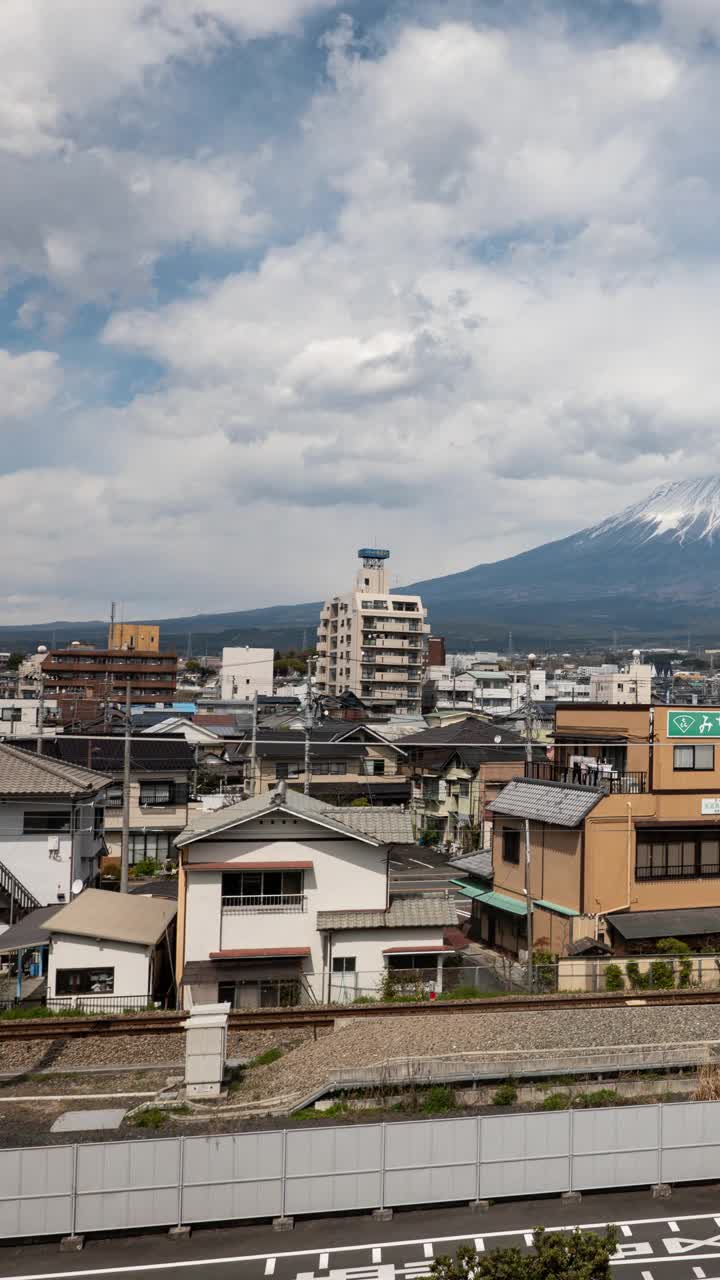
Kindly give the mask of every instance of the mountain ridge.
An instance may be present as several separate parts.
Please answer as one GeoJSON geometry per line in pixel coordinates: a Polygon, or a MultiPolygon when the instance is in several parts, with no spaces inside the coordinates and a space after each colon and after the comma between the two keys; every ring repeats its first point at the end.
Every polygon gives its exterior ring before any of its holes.
{"type": "MultiPolygon", "coordinates": [[[[422,580],[396,590],[422,594],[434,632],[459,645],[488,642],[500,646],[511,628],[518,642],[607,643],[616,631],[628,642],[676,639],[691,629],[701,637],[716,639],[720,625],[720,475],[665,483],[644,499],[580,531],[495,562],[480,564],[453,574],[422,580]]],[[[320,601],[166,619],[144,618],[159,623],[166,643],[191,636],[193,647],[226,643],[272,644],[277,648],[313,643],[320,601]]],[[[57,623],[8,628],[0,626],[0,642],[6,647],[13,634],[45,638],[54,629],[61,644],[71,638],[94,639],[106,623],[57,623]]]]}

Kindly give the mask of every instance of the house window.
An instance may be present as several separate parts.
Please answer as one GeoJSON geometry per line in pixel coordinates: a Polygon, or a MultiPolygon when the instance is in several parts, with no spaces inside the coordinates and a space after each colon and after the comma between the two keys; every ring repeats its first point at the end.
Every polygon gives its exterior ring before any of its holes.
{"type": "Polygon", "coordinates": [[[17,722],[21,721],[22,715],[21,708],[13,707],[8,708],[3,708],[0,712],[0,718],[2,721],[17,722]]]}
{"type": "Polygon", "coordinates": [[[470,793],[470,784],[468,780],[458,780],[457,785],[457,793],[459,797],[468,797],[470,793]]]}
{"type": "Polygon", "coordinates": [[[364,763],[366,775],[375,776],[383,776],[385,772],[385,760],[381,759],[366,759],[364,763]]]}
{"type": "Polygon", "coordinates": [[[275,776],[276,780],[297,778],[303,775],[304,771],[304,766],[299,763],[285,762],[278,762],[275,766],[275,776]]]}
{"type": "Polygon", "coordinates": [[[71,809],[48,811],[41,810],[33,811],[25,811],[23,817],[23,834],[39,834],[63,832],[70,832],[72,828],[72,818],[71,809]]]}
{"type": "Polygon", "coordinates": [[[122,808],[123,802],[123,787],[121,783],[110,785],[106,790],[104,803],[106,808],[110,808],[115,809],[122,808]]]}
{"type": "Polygon", "coordinates": [[[55,981],[55,996],[63,996],[94,994],[112,994],[114,989],[114,967],[94,968],[60,969],[56,970],[55,981]]]}
{"type": "Polygon", "coordinates": [[[248,871],[242,872],[227,872],[222,875],[222,908],[244,910],[277,910],[304,911],[305,899],[303,894],[304,874],[302,870],[248,871]]]}
{"type": "Polygon", "coordinates": [[[175,787],[173,782],[153,782],[140,782],[140,798],[139,802],[141,807],[165,807],[175,804],[175,787]]]}
{"type": "Polygon", "coordinates": [[[334,973],[355,973],[356,969],[356,957],[352,956],[343,957],[341,956],[334,956],[332,963],[332,968],[334,973]]]}
{"type": "Polygon", "coordinates": [[[148,859],[163,861],[170,857],[172,853],[171,843],[174,833],[163,831],[144,830],[146,831],[130,831],[129,836],[129,860],[131,864],[148,859]]]}
{"type": "Polygon", "coordinates": [[[391,954],[387,956],[388,968],[395,970],[436,970],[437,956],[433,954],[425,954],[391,954]]]}
{"type": "Polygon", "coordinates": [[[639,833],[637,842],[635,876],[636,880],[694,878],[720,875],[720,839],[700,832],[674,832],[665,834],[654,834],[639,833]]]}
{"type": "Polygon", "coordinates": [[[520,857],[520,831],[512,829],[504,829],[502,833],[502,857],[504,861],[512,864],[519,865],[520,857]]]}
{"type": "Polygon", "coordinates": [[[714,767],[714,746],[710,744],[691,745],[675,746],[673,754],[673,767],[675,771],[712,771],[714,767]]]}

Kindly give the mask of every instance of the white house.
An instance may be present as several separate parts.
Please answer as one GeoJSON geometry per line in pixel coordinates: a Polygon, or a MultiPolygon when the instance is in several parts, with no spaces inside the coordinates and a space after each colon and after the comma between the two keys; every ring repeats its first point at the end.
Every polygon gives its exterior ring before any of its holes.
{"type": "MultiPolygon", "coordinates": [[[[38,729],[40,706],[40,698],[0,698],[0,738],[5,739],[19,738],[37,734],[38,729]]],[[[56,699],[46,699],[43,705],[43,736],[51,736],[55,734],[59,718],[58,704],[56,699]]]]}
{"type": "Polygon", "coordinates": [[[393,844],[413,842],[410,814],[390,807],[336,807],[288,790],[281,782],[274,790],[211,814],[198,814],[176,840],[180,850],[177,973],[186,1006],[229,999],[235,1007],[355,997],[359,994],[376,994],[387,970],[405,974],[411,969],[441,985],[443,956],[453,949],[444,944],[443,929],[458,922],[453,904],[441,898],[390,902],[388,867],[393,844]]]}
{"type": "Polygon", "coordinates": [[[168,899],[110,892],[89,888],[43,923],[50,937],[47,973],[47,999],[51,1007],[90,1005],[95,1008],[143,1007],[152,1001],[165,1002],[174,992],[173,974],[174,924],[177,908],[175,902],[168,899]]]}
{"type": "Polygon", "coordinates": [[[91,884],[98,873],[100,857],[104,850],[102,793],[111,778],[80,766],[64,764],[34,752],[0,744],[0,920],[14,919],[40,906],[70,902],[73,883],[91,884]]]}
{"type": "Polygon", "coordinates": [[[252,702],[256,693],[260,695],[272,695],[274,691],[274,650],[270,648],[253,648],[245,647],[223,647],[221,673],[221,695],[223,699],[235,702],[252,702]]]}

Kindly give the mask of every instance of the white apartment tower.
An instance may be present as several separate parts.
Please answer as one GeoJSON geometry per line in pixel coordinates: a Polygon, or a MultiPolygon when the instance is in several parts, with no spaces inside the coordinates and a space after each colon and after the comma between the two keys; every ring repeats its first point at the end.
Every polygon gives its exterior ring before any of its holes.
{"type": "Polygon", "coordinates": [[[389,594],[385,566],[391,552],[374,548],[361,548],[357,554],[361,562],[353,591],[328,600],[322,608],[318,636],[317,686],[320,692],[337,696],[350,690],[375,712],[419,714],[427,635],[430,629],[425,620],[426,614],[419,596],[389,594]]]}

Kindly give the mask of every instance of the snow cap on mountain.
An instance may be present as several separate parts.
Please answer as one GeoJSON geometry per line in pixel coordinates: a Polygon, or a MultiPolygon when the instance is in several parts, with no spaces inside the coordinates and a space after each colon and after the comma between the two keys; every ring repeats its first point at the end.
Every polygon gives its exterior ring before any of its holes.
{"type": "Polygon", "coordinates": [[[593,538],[634,526],[635,532],[641,525],[644,542],[666,534],[678,542],[706,540],[712,542],[720,533],[720,475],[710,477],[670,482],[659,487],[646,499],[630,506],[613,516],[587,530],[585,536],[593,538]]]}

